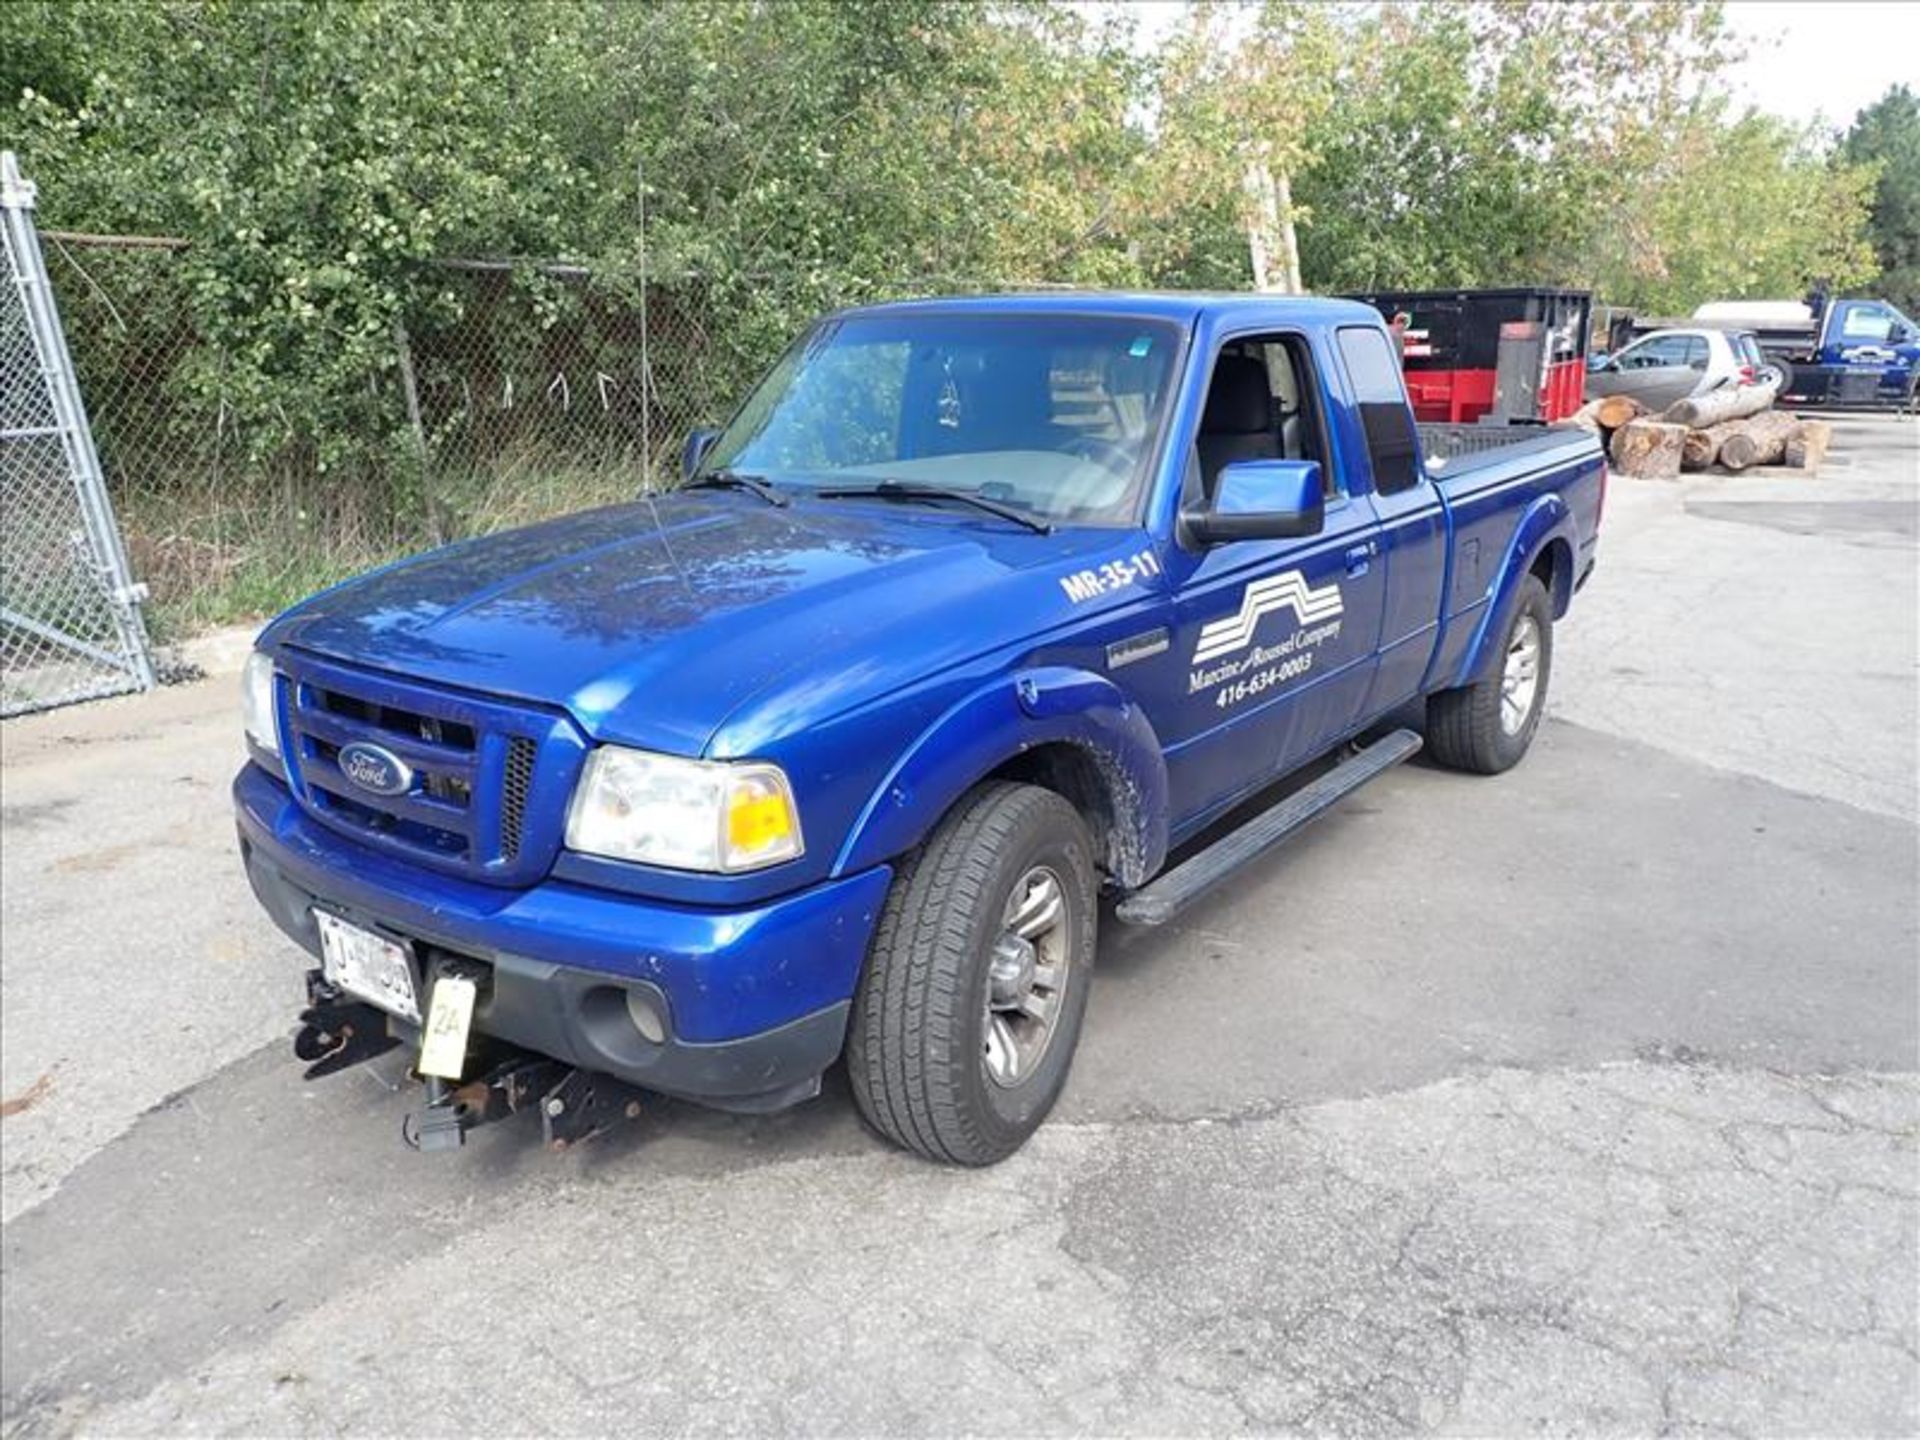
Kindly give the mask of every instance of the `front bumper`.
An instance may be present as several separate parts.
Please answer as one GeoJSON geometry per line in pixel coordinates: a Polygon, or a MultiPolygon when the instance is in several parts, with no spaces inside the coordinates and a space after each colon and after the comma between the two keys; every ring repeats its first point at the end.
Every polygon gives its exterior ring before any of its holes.
{"type": "Polygon", "coordinates": [[[852,994],[892,873],[884,866],[739,910],[715,910],[650,900],[549,880],[525,889],[507,889],[425,872],[341,837],[307,815],[280,782],[254,764],[237,775],[233,788],[242,855],[254,892],[280,928],[312,954],[320,952],[313,906],[416,942],[424,966],[446,958],[478,960],[491,969],[473,1020],[480,1033],[654,1090],[738,1108],[758,1108],[807,1088],[841,1050],[852,994]],[[667,1022],[664,1040],[647,1040],[627,1015],[629,991],[642,993],[667,1022]]]}

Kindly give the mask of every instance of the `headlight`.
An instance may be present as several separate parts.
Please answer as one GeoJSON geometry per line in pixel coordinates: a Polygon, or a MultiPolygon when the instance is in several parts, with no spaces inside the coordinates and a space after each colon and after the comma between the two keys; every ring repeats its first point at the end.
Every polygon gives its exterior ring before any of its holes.
{"type": "Polygon", "coordinates": [[[607,745],[591,752],[575,792],[568,817],[566,843],[571,850],[684,870],[735,872],[755,869],[799,856],[804,851],[799,820],[788,781],[779,767],[762,763],[707,762],[670,757],[607,745]]]}
{"type": "Polygon", "coordinates": [[[272,658],[266,653],[255,651],[248,658],[242,676],[242,707],[244,728],[249,739],[259,748],[277,755],[279,750],[275,712],[274,669],[272,658]]]}

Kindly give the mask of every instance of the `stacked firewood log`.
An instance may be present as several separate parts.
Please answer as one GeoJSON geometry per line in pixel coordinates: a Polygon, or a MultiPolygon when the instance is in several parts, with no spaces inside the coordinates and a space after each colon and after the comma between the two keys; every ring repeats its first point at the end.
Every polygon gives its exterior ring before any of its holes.
{"type": "Polygon", "coordinates": [[[1825,421],[1804,420],[1771,408],[1778,382],[1735,386],[1678,402],[1656,415],[1628,396],[1611,396],[1587,403],[1572,420],[1600,435],[1616,472],[1642,478],[1674,478],[1684,471],[1704,470],[1716,465],[1731,472],[1759,465],[1783,465],[1816,472],[1829,445],[1831,428],[1825,421]]]}

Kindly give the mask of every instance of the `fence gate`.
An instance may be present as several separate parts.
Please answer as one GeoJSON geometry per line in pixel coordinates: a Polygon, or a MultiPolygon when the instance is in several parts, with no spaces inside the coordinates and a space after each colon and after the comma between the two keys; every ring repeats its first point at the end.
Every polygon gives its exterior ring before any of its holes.
{"type": "Polygon", "coordinates": [[[33,222],[34,186],[20,176],[14,154],[0,152],[0,223],[4,224],[5,270],[0,295],[0,716],[153,686],[156,681],[139,606],[147,594],[130,576],[33,222]]]}

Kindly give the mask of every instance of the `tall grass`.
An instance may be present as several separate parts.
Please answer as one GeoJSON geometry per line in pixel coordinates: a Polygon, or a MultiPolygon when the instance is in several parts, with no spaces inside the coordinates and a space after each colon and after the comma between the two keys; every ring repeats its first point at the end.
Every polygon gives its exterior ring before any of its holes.
{"type": "MultiPolygon", "coordinates": [[[[320,589],[390,561],[431,548],[430,530],[422,513],[368,501],[368,490],[343,480],[328,493],[301,501],[250,486],[219,493],[202,488],[183,494],[138,493],[117,498],[119,516],[135,574],[150,588],[149,625],[158,640],[178,640],[207,629],[265,619],[320,589]]],[[[488,533],[634,497],[643,486],[639,466],[582,467],[524,456],[434,479],[434,492],[449,540],[488,533]]],[[[671,483],[654,470],[653,484],[671,483]]]]}

